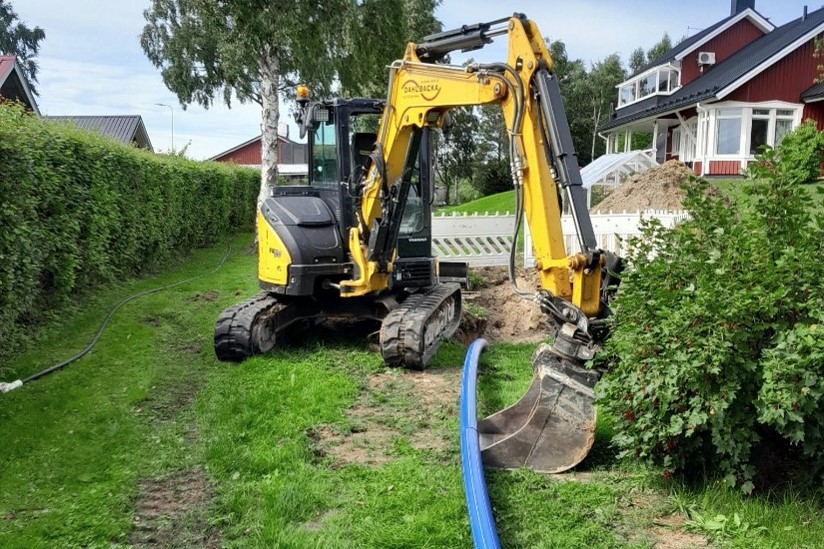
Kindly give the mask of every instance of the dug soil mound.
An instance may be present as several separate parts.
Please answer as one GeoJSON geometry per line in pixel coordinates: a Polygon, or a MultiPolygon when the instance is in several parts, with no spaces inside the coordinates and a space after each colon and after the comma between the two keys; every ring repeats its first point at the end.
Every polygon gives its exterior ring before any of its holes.
{"type": "MultiPolygon", "coordinates": [[[[462,330],[458,335],[459,339],[471,340],[475,337],[483,337],[492,342],[529,343],[543,341],[548,337],[549,325],[547,318],[536,303],[518,296],[508,281],[506,267],[486,267],[474,271],[482,280],[477,292],[471,292],[466,296],[462,324],[462,330]]],[[[538,286],[537,272],[533,270],[518,270],[517,275],[517,283],[520,290],[535,291],[538,286]]]]}
{"type": "Polygon", "coordinates": [[[633,175],[603,200],[592,208],[594,213],[624,212],[634,212],[652,209],[659,210],[682,210],[682,201],[684,194],[680,187],[693,173],[691,169],[681,162],[671,159],[660,166],[633,175]]]}

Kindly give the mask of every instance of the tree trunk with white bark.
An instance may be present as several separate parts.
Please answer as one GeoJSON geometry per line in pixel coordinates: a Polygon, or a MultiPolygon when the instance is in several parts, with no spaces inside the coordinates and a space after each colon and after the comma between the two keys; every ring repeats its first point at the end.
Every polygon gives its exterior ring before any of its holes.
{"type": "Polygon", "coordinates": [[[258,200],[258,207],[267,198],[272,195],[272,191],[278,180],[277,164],[278,160],[278,148],[279,100],[278,96],[279,72],[279,63],[276,53],[266,46],[262,54],[260,64],[260,96],[262,109],[261,140],[261,185],[258,200]]]}

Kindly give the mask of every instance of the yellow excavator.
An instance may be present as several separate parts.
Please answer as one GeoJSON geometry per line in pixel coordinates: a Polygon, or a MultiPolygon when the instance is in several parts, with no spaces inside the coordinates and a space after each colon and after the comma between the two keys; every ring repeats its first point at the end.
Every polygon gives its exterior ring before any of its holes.
{"type": "Polygon", "coordinates": [[[309,136],[309,182],[306,186],[280,187],[261,205],[257,219],[261,293],[220,313],[215,330],[215,351],[220,360],[237,361],[271,350],[282,334],[297,322],[339,315],[380,320],[380,349],[387,364],[423,369],[439,345],[457,329],[461,312],[460,286],[448,280],[465,276],[465,266],[440,263],[431,251],[432,131],[450,125],[449,109],[497,103],[502,108],[507,128],[517,215],[513,238],[517,238],[524,215],[531,231],[540,287],[536,292],[519,289],[514,281],[515,243],[508,268],[514,292],[537,303],[551,320],[553,344],[541,346],[533,357],[534,380],[528,391],[516,404],[481,421],[478,426],[485,464],[503,468],[529,467],[543,472],[560,472],[576,465],[586,456],[594,440],[595,414],[593,388],[601,373],[586,367],[608,335],[609,300],[621,269],[620,258],[598,248],[587,209],[584,191],[551,57],[537,25],[522,14],[436,34],[408,45],[403,58],[390,65],[388,98],[310,101],[308,89],[298,88],[299,125],[309,136]],[[503,34],[509,39],[506,62],[454,66],[442,62],[450,52],[477,50],[503,34]],[[564,201],[571,212],[578,235],[577,251],[567,253],[560,222],[564,201]]]}

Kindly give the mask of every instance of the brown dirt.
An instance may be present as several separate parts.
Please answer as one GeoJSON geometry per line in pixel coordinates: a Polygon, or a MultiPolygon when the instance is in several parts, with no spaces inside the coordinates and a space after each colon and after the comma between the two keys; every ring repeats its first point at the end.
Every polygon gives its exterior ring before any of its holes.
{"type": "Polygon", "coordinates": [[[433,425],[433,421],[457,415],[460,387],[460,370],[430,369],[423,372],[400,370],[391,370],[369,376],[366,385],[356,405],[347,412],[348,425],[344,433],[333,425],[322,425],[306,431],[307,436],[314,442],[315,454],[319,457],[332,456],[338,465],[353,463],[372,466],[378,466],[391,460],[392,450],[397,440],[404,437],[414,449],[439,451],[445,449],[451,440],[451,432],[442,432],[433,425]]]}
{"type": "Polygon", "coordinates": [[[662,494],[655,492],[643,491],[633,492],[624,501],[621,512],[628,517],[628,524],[632,525],[627,532],[630,542],[651,542],[654,549],[703,549],[711,547],[704,536],[686,531],[685,526],[687,517],[683,514],[678,512],[671,512],[671,506],[667,504],[666,498],[662,494]],[[640,524],[644,525],[639,528],[633,525],[640,524]]]}
{"type": "Polygon", "coordinates": [[[219,296],[219,292],[215,291],[205,291],[207,292],[197,293],[188,299],[191,301],[203,301],[212,302],[216,300],[219,296]]]}
{"type": "Polygon", "coordinates": [[[693,173],[687,166],[678,161],[671,160],[658,167],[643,171],[632,176],[591,210],[596,213],[623,212],[635,212],[649,209],[668,210],[682,210],[683,193],[679,187],[682,183],[686,182],[693,173]]]}
{"type": "Polygon", "coordinates": [[[210,502],[213,490],[203,469],[198,467],[179,471],[168,477],[144,480],[140,483],[133,521],[133,529],[129,541],[132,546],[144,548],[163,548],[194,547],[213,548],[220,547],[220,532],[209,525],[206,509],[210,502]]]}
{"type": "Polygon", "coordinates": [[[691,549],[706,548],[710,547],[706,539],[701,535],[685,531],[684,526],[686,518],[683,514],[677,513],[673,513],[659,517],[653,522],[654,526],[645,528],[646,533],[655,540],[653,547],[657,549],[691,549]]]}
{"type": "Polygon", "coordinates": [[[155,421],[162,422],[175,421],[182,411],[190,407],[196,398],[200,387],[200,383],[190,378],[189,380],[181,382],[176,381],[172,382],[161,381],[153,388],[135,411],[140,414],[144,414],[155,421]]]}
{"type": "MultiPolygon", "coordinates": [[[[462,322],[462,339],[473,339],[466,336],[485,337],[489,342],[532,343],[539,342],[547,338],[549,330],[549,323],[545,313],[541,311],[538,305],[517,295],[508,280],[506,267],[486,267],[473,271],[483,279],[483,285],[474,295],[470,292],[467,296],[466,314],[462,322]],[[472,318],[477,307],[482,308],[480,322],[476,318],[472,318]]],[[[519,289],[534,291],[538,286],[537,272],[520,270],[515,273],[519,289]]]]}

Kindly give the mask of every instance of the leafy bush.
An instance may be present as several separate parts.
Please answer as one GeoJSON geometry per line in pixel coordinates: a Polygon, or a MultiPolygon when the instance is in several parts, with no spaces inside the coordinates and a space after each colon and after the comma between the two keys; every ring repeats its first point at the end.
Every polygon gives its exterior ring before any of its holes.
{"type": "Polygon", "coordinates": [[[600,382],[601,404],[617,418],[615,442],[625,456],[636,456],[664,468],[665,478],[674,472],[719,472],[727,483],[752,491],[759,440],[780,439],[783,448],[798,445],[816,467],[824,465],[824,264],[824,218],[810,219],[807,193],[791,170],[782,165],[787,155],[779,163],[766,184],[753,186],[753,208],[739,209],[704,181],[688,183],[686,205],[693,219],[670,230],[650,221],[628,255],[631,267],[624,276],[616,303],[615,326],[605,354],[614,367],[600,382]]]}
{"type": "Polygon", "coordinates": [[[24,112],[21,107],[4,103],[0,107],[0,311],[0,337],[6,353],[27,324],[38,322],[75,292],[124,276],[138,274],[147,267],[168,258],[175,250],[212,245],[228,232],[252,228],[259,177],[256,171],[218,164],[197,162],[135,149],[68,125],[49,124],[24,112]]]}
{"type": "Polygon", "coordinates": [[[821,172],[821,165],[824,160],[824,132],[818,131],[816,123],[808,119],[797,128],[785,136],[778,147],[774,149],[767,146],[756,162],[750,165],[748,171],[750,176],[757,179],[766,178],[772,179],[779,178],[791,183],[802,184],[816,180],[821,172]]]}

